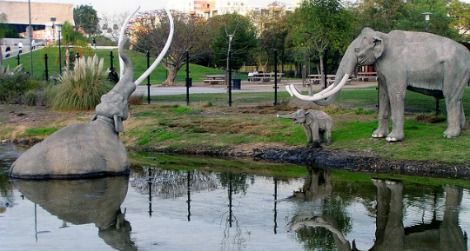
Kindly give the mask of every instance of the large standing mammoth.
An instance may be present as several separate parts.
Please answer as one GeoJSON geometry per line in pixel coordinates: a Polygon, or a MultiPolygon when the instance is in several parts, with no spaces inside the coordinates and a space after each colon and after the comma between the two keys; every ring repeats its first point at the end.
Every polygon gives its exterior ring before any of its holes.
{"type": "Polygon", "coordinates": [[[345,84],[348,78],[354,71],[357,66],[373,64],[377,72],[379,85],[379,101],[378,128],[373,132],[372,137],[377,138],[385,138],[390,142],[400,141],[404,139],[404,105],[406,89],[429,95],[445,97],[448,126],[444,133],[444,137],[451,138],[459,135],[465,124],[465,117],[462,100],[464,90],[470,79],[470,52],[462,45],[450,39],[429,33],[419,32],[412,32],[395,30],[387,34],[373,30],[369,28],[364,28],[359,36],[350,44],[341,61],[337,71],[335,83],[318,93],[310,96],[300,94],[293,85],[286,87],[288,92],[301,100],[312,101],[320,105],[327,105],[334,101],[338,92],[345,84]],[[388,123],[390,115],[392,120],[392,130],[389,134],[388,123]]]}

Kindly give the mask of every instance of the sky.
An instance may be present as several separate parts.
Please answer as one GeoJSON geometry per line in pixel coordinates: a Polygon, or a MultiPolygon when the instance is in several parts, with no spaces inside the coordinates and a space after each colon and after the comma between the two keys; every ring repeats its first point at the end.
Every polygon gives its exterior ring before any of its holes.
{"type": "MultiPolygon", "coordinates": [[[[183,9],[186,5],[187,7],[190,0],[93,0],[95,1],[89,0],[30,0],[33,2],[48,2],[67,3],[71,3],[75,5],[79,5],[84,4],[91,5],[97,10],[99,15],[104,14],[118,14],[126,12],[130,12],[134,10],[139,6],[141,7],[141,10],[149,10],[165,8],[176,9],[183,9]]],[[[265,6],[274,1],[275,0],[245,0],[245,2],[251,6],[265,6]]],[[[278,2],[293,2],[293,0],[281,0],[278,2]]],[[[17,1],[22,1],[27,2],[27,0],[14,0],[17,1]]]]}
{"type": "MultiPolygon", "coordinates": [[[[110,15],[123,13],[130,12],[134,10],[139,6],[141,7],[141,10],[149,10],[165,8],[176,9],[184,9],[184,7],[189,5],[189,0],[93,0],[95,1],[89,0],[30,0],[33,2],[50,2],[67,3],[71,3],[75,5],[79,5],[83,4],[92,5],[98,12],[98,16],[105,15],[110,15]]],[[[273,2],[275,0],[245,0],[245,3],[250,6],[255,6],[259,7],[268,5],[268,4],[273,2]]],[[[294,0],[278,0],[279,2],[290,3],[294,2],[294,0]]],[[[470,3],[470,0],[460,0],[464,2],[470,3]]],[[[17,1],[23,1],[27,2],[27,0],[14,0],[17,1]]]]}

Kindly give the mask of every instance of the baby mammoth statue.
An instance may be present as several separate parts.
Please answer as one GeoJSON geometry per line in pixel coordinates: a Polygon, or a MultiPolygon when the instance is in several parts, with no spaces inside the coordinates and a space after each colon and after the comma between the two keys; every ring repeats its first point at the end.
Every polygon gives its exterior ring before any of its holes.
{"type": "Polygon", "coordinates": [[[331,144],[331,132],[333,124],[332,118],[326,113],[322,111],[312,110],[308,110],[300,109],[295,112],[290,114],[284,115],[276,115],[280,118],[284,118],[291,119],[296,123],[302,124],[306,133],[308,141],[308,144],[313,144],[314,146],[318,146],[322,143],[331,144]]]}

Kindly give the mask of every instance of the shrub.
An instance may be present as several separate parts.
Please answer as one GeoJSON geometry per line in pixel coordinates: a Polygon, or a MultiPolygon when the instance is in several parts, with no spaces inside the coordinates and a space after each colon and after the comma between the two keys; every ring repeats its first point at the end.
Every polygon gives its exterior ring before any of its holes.
{"type": "Polygon", "coordinates": [[[106,72],[103,68],[103,60],[98,58],[96,55],[93,57],[82,57],[77,64],[75,64],[74,69],[64,72],[62,76],[59,79],[60,84],[48,90],[47,94],[49,102],[55,110],[89,110],[94,108],[100,101],[100,97],[111,89],[111,84],[106,79],[106,72]]]}
{"type": "Polygon", "coordinates": [[[22,70],[21,64],[12,70],[8,67],[0,66],[0,103],[21,103],[22,98],[26,91],[28,87],[27,83],[29,78],[28,74],[24,73],[22,70]]]}

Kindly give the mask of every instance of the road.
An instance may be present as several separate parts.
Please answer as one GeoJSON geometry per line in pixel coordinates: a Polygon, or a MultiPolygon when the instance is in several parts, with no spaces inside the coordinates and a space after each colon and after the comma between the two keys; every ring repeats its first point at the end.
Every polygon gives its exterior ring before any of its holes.
{"type": "MultiPolygon", "coordinates": [[[[235,93],[242,93],[265,92],[273,92],[274,90],[273,84],[265,84],[267,83],[259,84],[253,84],[242,80],[241,90],[231,90],[235,93]]],[[[177,95],[181,95],[186,94],[186,88],[183,86],[168,87],[155,86],[151,86],[151,96],[160,96],[177,95]]],[[[227,93],[227,89],[223,85],[205,86],[197,84],[199,85],[190,88],[190,94],[208,94],[227,93]]],[[[376,86],[378,82],[371,82],[353,81],[352,83],[345,86],[344,89],[376,86]]],[[[285,81],[279,84],[278,91],[281,92],[285,92],[285,84],[294,84],[300,88],[301,86],[301,80],[296,80],[292,81],[291,80],[285,81]]],[[[147,85],[139,85],[133,95],[146,96],[147,94],[147,85]]],[[[317,85],[314,91],[319,91],[321,86],[317,85]]]]}

